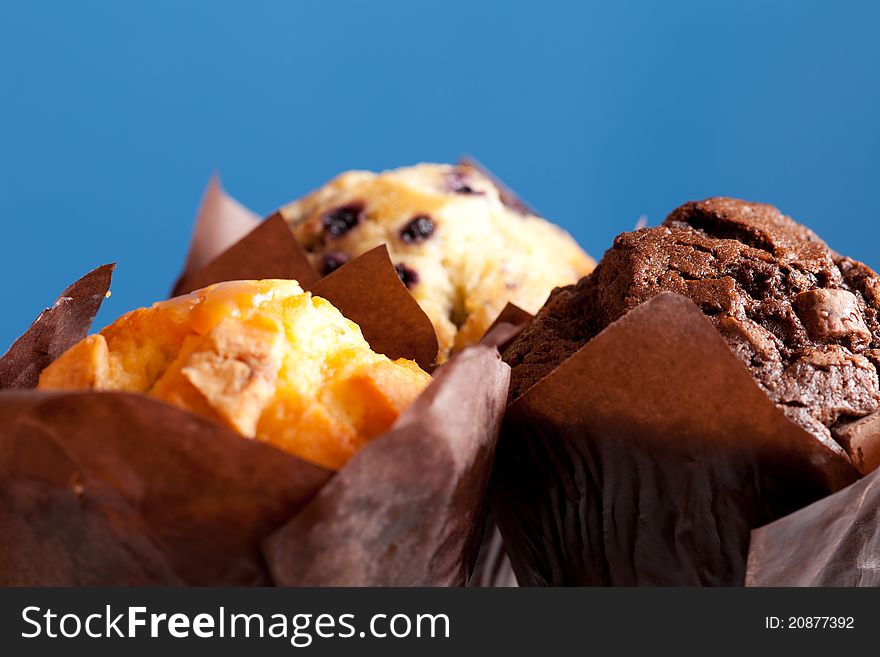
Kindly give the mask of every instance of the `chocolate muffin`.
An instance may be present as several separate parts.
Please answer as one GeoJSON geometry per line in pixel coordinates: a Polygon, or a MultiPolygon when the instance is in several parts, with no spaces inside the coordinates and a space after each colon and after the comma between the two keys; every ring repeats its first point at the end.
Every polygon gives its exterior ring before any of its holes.
{"type": "Polygon", "coordinates": [[[875,456],[860,453],[861,428],[878,424],[866,418],[880,408],[880,391],[877,368],[880,358],[880,277],[867,266],[834,252],[810,230],[768,205],[726,198],[713,198],[680,206],[660,226],[621,234],[594,271],[576,284],[556,289],[528,329],[506,350],[505,359],[512,367],[511,398],[515,399],[614,321],[644,301],[666,290],[688,297],[711,319],[732,350],[750,370],[757,383],[787,417],[821,439],[832,437],[845,448],[856,466],[864,472],[877,466],[875,456]]]}

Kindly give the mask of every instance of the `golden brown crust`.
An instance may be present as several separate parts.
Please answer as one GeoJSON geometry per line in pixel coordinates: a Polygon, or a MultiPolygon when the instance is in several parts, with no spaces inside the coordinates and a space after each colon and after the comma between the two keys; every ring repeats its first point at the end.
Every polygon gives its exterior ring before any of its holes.
{"type": "Polygon", "coordinates": [[[125,315],[97,335],[90,336],[70,349],[42,373],[39,389],[121,390],[145,393],[224,424],[248,437],[262,440],[326,467],[339,468],[364,443],[384,433],[431,379],[413,362],[402,359],[393,361],[372,351],[354,324],[343,317],[329,302],[305,292],[293,281],[238,281],[214,286],[125,315]]]}

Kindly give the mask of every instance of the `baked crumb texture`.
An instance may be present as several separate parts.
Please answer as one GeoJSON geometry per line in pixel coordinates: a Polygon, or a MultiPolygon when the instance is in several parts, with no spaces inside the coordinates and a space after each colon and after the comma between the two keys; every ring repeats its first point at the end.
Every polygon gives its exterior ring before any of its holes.
{"type": "Polygon", "coordinates": [[[591,275],[554,292],[533,323],[507,351],[504,359],[513,366],[511,396],[516,398],[610,324],[641,303],[666,290],[688,297],[710,318],[735,354],[747,365],[759,386],[791,420],[815,435],[835,438],[850,454],[853,461],[861,470],[870,469],[855,443],[867,425],[880,424],[870,417],[880,406],[877,366],[880,361],[880,277],[866,265],[835,253],[810,230],[768,205],[726,198],[713,198],[680,206],[660,226],[620,234],[591,275]]]}
{"type": "Polygon", "coordinates": [[[327,274],[354,257],[385,243],[399,276],[434,324],[440,346],[440,363],[451,353],[477,342],[509,301],[532,313],[537,312],[555,286],[572,284],[594,267],[594,263],[564,230],[533,214],[472,165],[423,164],[379,173],[352,171],[340,175],[325,186],[280,210],[320,273],[327,274]]]}
{"type": "Polygon", "coordinates": [[[340,468],[359,447],[385,432],[431,380],[413,361],[401,359],[394,361],[372,351],[358,328],[327,301],[303,291],[295,281],[263,280],[223,283],[128,313],[102,331],[79,342],[43,371],[37,388],[129,391],[148,394],[227,425],[246,437],[266,441],[285,451],[328,468],[340,468]]]}

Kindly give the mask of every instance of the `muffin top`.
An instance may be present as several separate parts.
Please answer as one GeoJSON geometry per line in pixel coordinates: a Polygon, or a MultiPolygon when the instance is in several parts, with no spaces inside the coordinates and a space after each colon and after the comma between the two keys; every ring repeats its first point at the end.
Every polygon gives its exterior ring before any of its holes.
{"type": "Polygon", "coordinates": [[[511,397],[516,398],[610,324],[641,303],[666,290],[689,297],[713,322],[734,353],[748,366],[758,384],[789,418],[817,436],[843,436],[850,422],[876,411],[880,402],[877,368],[880,358],[880,278],[866,265],[837,254],[812,232],[771,206],[727,198],[713,198],[680,206],[658,227],[620,234],[592,274],[573,285],[556,290],[530,326],[508,349],[504,358],[513,367],[511,397]]]}
{"type": "Polygon", "coordinates": [[[594,263],[565,231],[530,212],[525,206],[476,167],[467,164],[457,165],[422,164],[376,174],[359,170],[344,173],[320,189],[280,210],[320,273],[327,274],[353,257],[385,243],[400,277],[435,326],[440,348],[440,363],[452,352],[476,342],[509,301],[534,314],[555,286],[573,283],[592,269],[594,263]]]}
{"type": "Polygon", "coordinates": [[[360,446],[388,430],[401,412],[420,394],[431,378],[412,361],[401,359],[394,361],[372,351],[358,328],[327,301],[303,291],[294,280],[260,280],[222,283],[127,313],[105,329],[80,341],[43,371],[37,388],[109,390],[145,393],[227,425],[247,437],[263,440],[299,457],[329,468],[340,468],[360,446]]]}

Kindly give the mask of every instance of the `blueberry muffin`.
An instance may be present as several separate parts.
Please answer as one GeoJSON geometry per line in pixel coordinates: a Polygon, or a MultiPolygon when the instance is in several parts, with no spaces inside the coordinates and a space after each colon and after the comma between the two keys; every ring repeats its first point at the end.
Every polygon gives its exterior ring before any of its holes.
{"type": "Polygon", "coordinates": [[[878,427],[874,414],[880,407],[877,366],[880,361],[880,278],[868,266],[835,253],[811,231],[778,211],[775,207],[727,198],[713,198],[680,206],[660,226],[619,235],[592,274],[573,285],[556,290],[530,327],[508,348],[504,359],[513,366],[511,395],[514,400],[611,323],[655,295],[668,290],[690,298],[707,315],[771,400],[793,421],[823,440],[833,438],[847,450],[854,464],[863,472],[877,466],[877,455],[863,451],[864,432],[853,428],[878,427]]]}
{"type": "Polygon", "coordinates": [[[400,277],[435,326],[440,348],[439,360],[477,341],[509,301],[528,311],[536,313],[554,287],[574,283],[595,265],[566,232],[532,213],[510,193],[473,165],[422,164],[376,174],[363,171],[345,172],[320,189],[280,210],[321,274],[329,273],[351,258],[385,243],[400,277]]]}
{"type": "Polygon", "coordinates": [[[393,361],[372,351],[357,327],[327,301],[303,291],[295,281],[263,280],[222,283],[127,313],[108,327],[73,346],[42,372],[37,388],[128,391],[147,394],[229,426],[246,437],[262,440],[297,456],[329,468],[340,468],[359,447],[388,430],[401,412],[421,393],[431,378],[413,362],[403,359],[393,361]]]}

